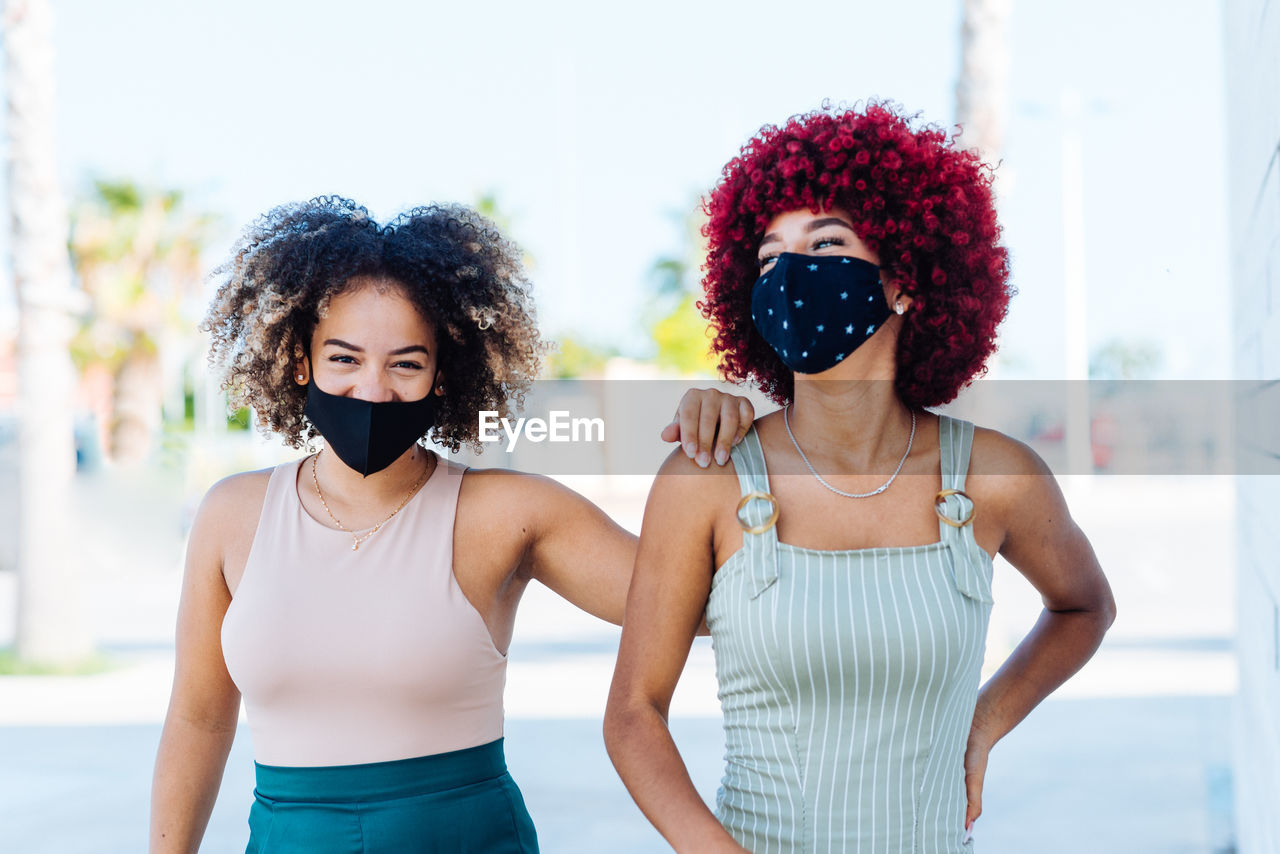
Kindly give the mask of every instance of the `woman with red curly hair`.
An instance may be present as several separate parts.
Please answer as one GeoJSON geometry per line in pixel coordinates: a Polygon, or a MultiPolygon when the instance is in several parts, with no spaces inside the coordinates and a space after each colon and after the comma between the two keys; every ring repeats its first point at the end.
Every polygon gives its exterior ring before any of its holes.
{"type": "Polygon", "coordinates": [[[890,104],[872,103],[862,110],[823,109],[761,130],[727,166],[707,201],[709,250],[702,308],[712,322],[723,371],[731,379],[753,381],[784,408],[757,421],[731,456],[737,478],[711,476],[676,454],[666,461],[649,497],[605,724],[609,754],[639,806],[678,851],[968,852],[991,747],[1091,657],[1115,616],[1112,594],[1085,536],[1073,522],[1055,480],[1034,451],[1006,436],[926,409],[949,401],[985,367],[1010,298],[1007,252],[1000,245],[989,168],[934,127],[919,127],[890,104]],[[670,698],[703,615],[713,636],[726,736],[726,767],[714,815],[697,795],[665,724],[670,698]],[[999,552],[1041,592],[1046,607],[1038,623],[994,676],[978,690],[991,595],[992,556],[999,552]]]}

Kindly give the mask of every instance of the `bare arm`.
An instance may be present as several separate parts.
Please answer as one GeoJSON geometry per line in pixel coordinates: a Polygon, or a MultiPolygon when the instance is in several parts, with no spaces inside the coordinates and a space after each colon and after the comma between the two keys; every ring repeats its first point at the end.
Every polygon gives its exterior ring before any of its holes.
{"type": "Polygon", "coordinates": [[[1028,715],[1030,711],[1083,666],[1096,651],[1117,613],[1111,590],[1086,537],[1072,519],[1058,485],[1040,458],[1024,446],[1007,439],[1018,475],[998,475],[995,512],[1004,520],[1005,533],[999,552],[1040,591],[1045,606],[1037,623],[979,693],[966,759],[966,777],[969,793],[968,822],[981,813],[981,791],[989,749],[1028,715]]]}
{"type": "MultiPolygon", "coordinates": [[[[523,570],[580,608],[615,624],[621,624],[636,555],[636,538],[582,496],[547,479],[537,479],[529,485],[532,494],[525,499],[538,510],[535,515],[535,536],[523,566],[523,570]]],[[[661,433],[665,441],[681,441],[681,451],[703,469],[713,460],[722,465],[728,461],[730,448],[740,441],[752,424],[755,410],[745,397],[726,394],[714,389],[689,389],[682,398],[674,420],[661,433]]],[[[699,634],[706,634],[705,624],[699,624],[699,634]]]]}
{"type": "Polygon", "coordinates": [[[615,522],[598,507],[576,492],[548,478],[521,474],[521,502],[530,508],[532,535],[521,568],[528,576],[541,582],[577,607],[616,625],[621,624],[636,553],[637,538],[615,522]]]}
{"type": "MultiPolygon", "coordinates": [[[[528,477],[519,490],[521,503],[532,509],[533,536],[520,571],[541,582],[578,607],[613,624],[621,624],[636,555],[636,537],[624,529],[583,496],[546,478],[528,477]]],[[[705,469],[713,458],[722,465],[729,459],[729,449],[740,441],[751,425],[755,409],[745,397],[730,395],[714,389],[690,389],[682,396],[675,418],[660,434],[665,441],[681,441],[682,453],[705,469]]],[[[706,634],[705,624],[699,624],[699,633],[706,634]]]]}
{"type": "Polygon", "coordinates": [[[721,826],[697,792],[667,727],[670,701],[705,609],[714,568],[713,529],[717,501],[710,497],[717,485],[715,475],[695,476],[696,466],[677,451],[665,463],[649,495],[626,614],[618,660],[605,713],[604,734],[610,758],[639,807],[677,852],[742,852],[741,848],[721,826]]]}
{"type": "Polygon", "coordinates": [[[220,627],[231,597],[222,573],[224,540],[232,527],[235,505],[246,498],[244,484],[224,481],[212,489],[198,512],[190,536],[178,618],[175,678],[156,759],[152,787],[150,831],[151,854],[193,854],[197,852],[211,813],[235,733],[240,697],[226,670],[221,651],[220,627]]]}

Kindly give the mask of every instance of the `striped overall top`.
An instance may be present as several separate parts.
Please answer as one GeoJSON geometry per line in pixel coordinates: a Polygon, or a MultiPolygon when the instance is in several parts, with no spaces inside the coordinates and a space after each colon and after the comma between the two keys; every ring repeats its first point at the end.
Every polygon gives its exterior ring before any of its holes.
{"type": "MultiPolygon", "coordinates": [[[[991,558],[975,543],[972,525],[954,526],[939,519],[940,540],[930,545],[831,551],[801,548],[779,542],[774,525],[760,533],[743,532],[744,544],[714,575],[707,607],[726,734],[726,769],[717,798],[717,817],[737,840],[752,852],[847,852],[853,854],[949,854],[973,850],[963,839],[966,804],[963,758],[975,705],[991,601],[991,558]]],[[[963,490],[974,425],[939,415],[943,489],[963,490]]],[[[770,490],[762,447],[753,428],[732,454],[743,495],[770,490]]],[[[940,498],[939,513],[957,522],[971,517],[972,505],[962,493],[940,498]]],[[[769,501],[751,500],[739,515],[745,525],[758,526],[771,514],[769,501]]]]}

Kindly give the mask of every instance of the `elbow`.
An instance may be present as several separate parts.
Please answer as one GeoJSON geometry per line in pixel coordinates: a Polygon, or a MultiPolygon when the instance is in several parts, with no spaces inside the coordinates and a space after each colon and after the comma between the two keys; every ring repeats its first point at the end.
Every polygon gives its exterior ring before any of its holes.
{"type": "Polygon", "coordinates": [[[629,729],[625,714],[612,701],[607,705],[603,723],[603,736],[607,754],[615,767],[619,767],[620,758],[625,751],[626,736],[629,729]]]}
{"type": "Polygon", "coordinates": [[[606,708],[602,728],[604,741],[607,753],[612,757],[621,734],[616,714],[610,706],[606,708]]]}
{"type": "Polygon", "coordinates": [[[1100,589],[1097,596],[1097,609],[1099,623],[1104,634],[1113,624],[1117,615],[1117,605],[1110,584],[1103,578],[1100,585],[1100,589]]]}
{"type": "Polygon", "coordinates": [[[1117,613],[1116,602],[1108,585],[1097,593],[1088,604],[1083,606],[1082,611],[1089,619],[1100,642],[1115,621],[1117,613]]]}
{"type": "Polygon", "coordinates": [[[625,702],[612,695],[607,702],[603,722],[603,736],[607,752],[613,759],[624,741],[628,733],[632,728],[633,712],[626,706],[625,702]]]}
{"type": "Polygon", "coordinates": [[[1117,608],[1115,600],[1109,589],[1100,608],[1100,621],[1104,632],[1113,625],[1117,615],[1117,608]]]}
{"type": "Polygon", "coordinates": [[[1113,625],[1117,616],[1117,605],[1110,585],[1106,578],[1099,571],[1094,582],[1083,592],[1084,596],[1078,607],[1086,613],[1095,627],[1100,640],[1113,625]]]}
{"type": "Polygon", "coordinates": [[[645,730],[646,724],[659,715],[653,706],[637,699],[628,699],[611,694],[606,706],[603,722],[603,736],[607,752],[616,767],[619,761],[619,757],[627,753],[629,745],[645,730]]]}

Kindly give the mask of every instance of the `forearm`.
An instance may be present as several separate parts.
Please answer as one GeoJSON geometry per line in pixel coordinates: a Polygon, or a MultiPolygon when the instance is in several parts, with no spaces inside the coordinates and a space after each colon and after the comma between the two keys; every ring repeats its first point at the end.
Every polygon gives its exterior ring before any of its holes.
{"type": "Polygon", "coordinates": [[[1033,628],[979,693],[971,737],[985,739],[987,747],[993,745],[1027,716],[1031,710],[1081,668],[1095,653],[1112,621],[1111,612],[1103,607],[1096,610],[1065,611],[1059,612],[1044,610],[1033,628]]]}
{"type": "Polygon", "coordinates": [[[625,785],[641,810],[677,852],[740,852],[744,851],[723,828],[697,792],[662,715],[652,704],[638,702],[626,703],[616,702],[611,698],[605,714],[604,733],[608,753],[625,785]]]}
{"type": "Polygon", "coordinates": [[[153,776],[150,825],[150,854],[195,854],[198,850],[216,799],[227,759],[235,734],[234,722],[229,726],[205,727],[191,721],[170,716],[163,728],[153,776]]]}

